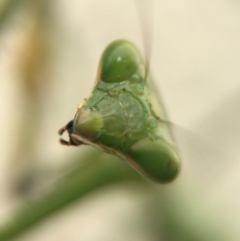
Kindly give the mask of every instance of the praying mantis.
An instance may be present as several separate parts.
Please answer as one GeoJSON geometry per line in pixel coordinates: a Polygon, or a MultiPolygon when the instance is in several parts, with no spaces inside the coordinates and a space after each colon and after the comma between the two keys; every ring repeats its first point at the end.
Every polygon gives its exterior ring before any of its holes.
{"type": "Polygon", "coordinates": [[[157,102],[153,105],[154,100],[153,95],[153,90],[150,90],[150,79],[148,75],[146,65],[140,53],[134,44],[126,40],[116,40],[109,45],[104,51],[101,57],[95,85],[89,97],[85,99],[79,104],[77,112],[73,120],[59,130],[61,136],[66,130],[69,135],[69,141],[60,138],[61,145],[79,146],[83,144],[90,145],[108,153],[115,155],[128,162],[129,164],[143,175],[159,183],[166,183],[175,179],[180,170],[180,159],[175,141],[170,126],[164,121],[166,117],[166,112],[161,102],[157,102]]]}
{"type": "MultiPolygon", "coordinates": [[[[93,90],[87,99],[82,101],[73,120],[59,130],[59,134],[63,134],[64,131],[68,132],[70,137],[69,141],[61,140],[61,144],[74,146],[83,145],[90,145],[110,154],[109,157],[113,156],[118,156],[146,177],[160,183],[166,183],[175,179],[179,173],[181,168],[179,152],[172,130],[172,126],[167,120],[166,110],[158,96],[155,96],[154,89],[151,85],[151,79],[146,66],[149,64],[144,60],[139,52],[133,44],[125,40],[118,40],[111,43],[105,50],[101,58],[95,84],[93,90]],[[118,58],[111,58],[117,50],[121,51],[122,57],[118,58]],[[118,73],[119,69],[121,70],[120,78],[118,73]],[[125,66],[126,62],[131,66],[125,66]]],[[[50,208],[47,212],[57,209],[54,205],[62,206],[66,204],[65,194],[70,190],[74,197],[78,196],[77,191],[82,189],[75,185],[76,181],[74,184],[75,189],[68,186],[63,191],[58,193],[56,200],[59,201],[45,202],[50,208]],[[61,193],[61,200],[59,197],[61,193]]],[[[37,220],[43,217],[42,213],[48,213],[37,205],[31,210],[34,216],[33,220],[37,220]]],[[[83,182],[81,178],[78,182],[82,187],[90,189],[86,184],[96,176],[94,171],[87,182],[83,182]]],[[[22,220],[30,215],[22,215],[19,222],[24,228],[28,226],[22,220]]],[[[207,167],[203,162],[204,169],[211,170],[208,163],[207,167]]],[[[201,196],[199,203],[204,203],[201,196]]],[[[90,170],[84,170],[86,175],[90,170]]],[[[95,183],[99,183],[96,177],[95,183]]],[[[216,186],[222,186],[217,182],[216,186]]],[[[94,79],[88,80],[93,83],[94,79]]],[[[33,221],[29,222],[32,226],[33,221]]],[[[198,210],[200,206],[196,205],[198,210]]]]}

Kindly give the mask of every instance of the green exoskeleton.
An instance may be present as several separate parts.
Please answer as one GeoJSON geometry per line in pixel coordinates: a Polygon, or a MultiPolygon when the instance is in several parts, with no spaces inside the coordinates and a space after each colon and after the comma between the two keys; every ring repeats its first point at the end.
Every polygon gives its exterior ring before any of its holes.
{"type": "Polygon", "coordinates": [[[118,40],[111,43],[105,50],[102,55],[100,62],[95,85],[92,92],[88,98],[82,101],[73,120],[58,131],[61,136],[65,130],[69,132],[69,142],[62,139],[59,141],[65,145],[72,145],[77,146],[83,144],[87,144],[117,156],[126,161],[135,169],[145,176],[159,183],[166,183],[171,181],[176,178],[180,170],[180,159],[170,126],[163,120],[166,120],[166,114],[162,104],[156,101],[150,88],[149,76],[146,79],[146,70],[144,60],[135,45],[128,41],[124,40],[118,40]]]}

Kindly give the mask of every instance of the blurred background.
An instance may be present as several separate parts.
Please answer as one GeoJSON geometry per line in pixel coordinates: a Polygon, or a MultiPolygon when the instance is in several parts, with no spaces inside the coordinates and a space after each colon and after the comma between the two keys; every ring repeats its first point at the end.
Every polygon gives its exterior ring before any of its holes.
{"type": "Polygon", "coordinates": [[[138,17],[148,15],[136,7],[135,1],[119,0],[68,0],[0,0],[0,121],[1,139],[0,164],[0,240],[38,241],[45,240],[75,240],[98,241],[119,240],[179,241],[206,240],[231,241],[240,240],[239,224],[240,220],[240,164],[239,160],[240,124],[240,3],[234,0],[224,1],[219,0],[173,1],[152,1],[154,8],[150,14],[153,20],[143,25],[138,17]],[[128,39],[133,42],[144,52],[142,32],[154,32],[152,38],[145,37],[152,49],[151,62],[151,72],[167,108],[176,136],[182,157],[182,169],[179,177],[172,184],[162,185],[153,183],[138,174],[125,163],[117,158],[97,151],[90,147],[66,147],[59,144],[57,131],[74,117],[78,104],[91,93],[97,71],[99,59],[104,48],[112,41],[119,38],[128,39]]]}

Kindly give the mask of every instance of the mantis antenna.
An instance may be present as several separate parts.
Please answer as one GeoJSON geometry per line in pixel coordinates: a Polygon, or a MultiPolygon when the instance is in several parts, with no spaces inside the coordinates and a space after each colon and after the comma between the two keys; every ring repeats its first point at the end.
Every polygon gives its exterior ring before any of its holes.
{"type": "Polygon", "coordinates": [[[146,83],[147,79],[150,69],[150,62],[152,53],[152,49],[154,30],[154,1],[150,0],[151,1],[141,0],[135,0],[136,9],[139,20],[140,28],[143,40],[144,54],[146,64],[145,65],[145,81],[146,83]]]}

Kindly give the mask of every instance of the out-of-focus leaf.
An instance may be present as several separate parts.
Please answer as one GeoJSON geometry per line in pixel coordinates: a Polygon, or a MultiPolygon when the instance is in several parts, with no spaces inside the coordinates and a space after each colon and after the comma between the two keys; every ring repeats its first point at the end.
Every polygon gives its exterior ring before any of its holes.
{"type": "MultiPolygon", "coordinates": [[[[154,232],[158,238],[161,237],[165,241],[214,241],[228,241],[232,240],[231,234],[228,232],[223,220],[217,209],[212,206],[208,201],[206,197],[198,198],[200,197],[192,197],[188,199],[185,195],[180,192],[176,194],[168,190],[164,190],[153,197],[152,202],[148,206],[149,216],[152,220],[151,223],[152,232],[154,232]]],[[[191,190],[189,190],[189,195],[191,195],[191,190]]]]}
{"type": "Polygon", "coordinates": [[[84,197],[89,193],[95,190],[97,190],[111,184],[118,183],[122,181],[139,181],[139,184],[143,184],[143,178],[138,174],[126,165],[124,165],[115,157],[101,153],[95,150],[91,150],[91,153],[84,158],[85,166],[76,167],[75,171],[62,180],[47,194],[43,197],[35,200],[30,203],[15,216],[12,219],[12,223],[11,221],[2,228],[0,228],[0,240],[3,241],[10,240],[27,230],[48,216],[75,201],[84,197]]]}
{"type": "Polygon", "coordinates": [[[28,0],[5,0],[0,6],[0,28],[1,26],[4,22],[14,11],[15,10],[23,3],[26,1],[30,1],[28,0]]]}

